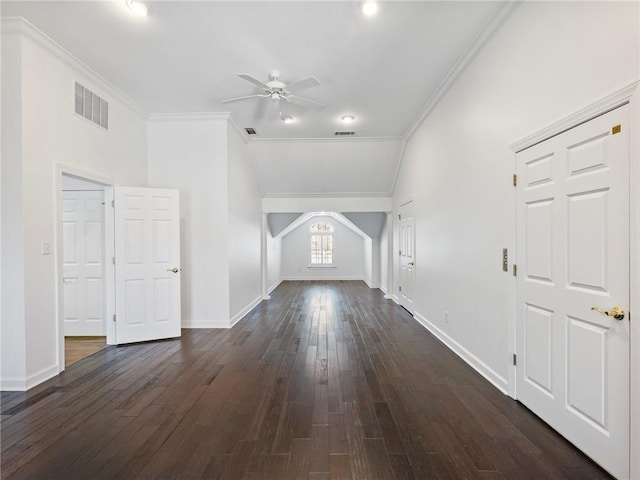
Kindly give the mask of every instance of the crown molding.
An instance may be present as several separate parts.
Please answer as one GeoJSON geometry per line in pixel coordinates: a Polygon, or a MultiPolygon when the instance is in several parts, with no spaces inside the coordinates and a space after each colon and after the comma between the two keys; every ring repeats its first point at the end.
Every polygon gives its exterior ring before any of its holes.
{"type": "Polygon", "coordinates": [[[297,192],[299,193],[265,193],[262,198],[285,198],[283,199],[292,198],[390,198],[393,196],[388,192],[340,192],[304,193],[297,192]]]}
{"type": "Polygon", "coordinates": [[[462,74],[466,68],[485,45],[502,27],[511,17],[522,4],[523,0],[506,1],[497,13],[474,40],[469,47],[459,58],[452,68],[447,74],[434,93],[429,99],[426,104],[404,134],[404,138],[408,141],[414,135],[416,131],[442,99],[452,86],[462,74]]]}
{"type": "Polygon", "coordinates": [[[250,142],[261,143],[330,143],[375,142],[399,142],[404,140],[404,136],[392,136],[390,137],[338,137],[298,138],[287,137],[287,138],[250,138],[250,142]]]}
{"type": "Polygon", "coordinates": [[[159,122],[191,122],[214,121],[228,121],[230,118],[230,112],[190,112],[188,113],[154,113],[148,114],[147,119],[148,121],[159,122]]]}
{"type": "Polygon", "coordinates": [[[94,70],[57,43],[23,17],[8,17],[0,19],[0,30],[3,35],[20,35],[33,41],[69,67],[77,71],[94,83],[111,98],[116,100],[122,104],[141,119],[145,120],[147,116],[137,103],[118,88],[107,80],[94,70]]]}

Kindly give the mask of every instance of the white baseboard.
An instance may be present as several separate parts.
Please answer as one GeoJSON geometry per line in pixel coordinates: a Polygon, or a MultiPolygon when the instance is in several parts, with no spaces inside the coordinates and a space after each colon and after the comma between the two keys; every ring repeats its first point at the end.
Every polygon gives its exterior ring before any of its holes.
{"type": "Polygon", "coordinates": [[[379,289],[381,284],[377,283],[370,282],[365,279],[362,280],[367,284],[367,286],[371,289],[379,289]]]}
{"type": "Polygon", "coordinates": [[[16,377],[0,379],[0,391],[26,391],[59,374],[58,365],[52,365],[26,377],[16,377]]]}
{"type": "Polygon", "coordinates": [[[229,328],[230,326],[228,320],[211,320],[201,319],[199,320],[183,320],[182,323],[181,328],[188,329],[200,329],[223,328],[229,328]]]}
{"type": "Polygon", "coordinates": [[[390,299],[394,301],[396,304],[400,305],[400,301],[398,297],[396,295],[392,294],[389,294],[385,295],[386,300],[387,299],[390,299]]]}
{"type": "Polygon", "coordinates": [[[262,294],[256,298],[252,302],[231,318],[229,327],[232,327],[246,315],[261,302],[263,301],[262,294]]]}
{"type": "Polygon", "coordinates": [[[284,281],[340,281],[365,281],[363,277],[359,276],[321,276],[303,275],[298,276],[288,276],[282,277],[284,281]]]}
{"type": "Polygon", "coordinates": [[[387,298],[388,294],[388,292],[386,288],[382,285],[378,286],[378,288],[385,294],[385,298],[387,298]]]}
{"type": "Polygon", "coordinates": [[[430,322],[423,316],[416,311],[413,316],[417,321],[463,360],[504,394],[508,396],[508,381],[493,370],[472,353],[452,338],[446,333],[430,322]]]}
{"type": "Polygon", "coordinates": [[[275,282],[272,286],[268,288],[268,295],[269,295],[283,282],[283,278],[280,278],[279,280],[275,282]]]}

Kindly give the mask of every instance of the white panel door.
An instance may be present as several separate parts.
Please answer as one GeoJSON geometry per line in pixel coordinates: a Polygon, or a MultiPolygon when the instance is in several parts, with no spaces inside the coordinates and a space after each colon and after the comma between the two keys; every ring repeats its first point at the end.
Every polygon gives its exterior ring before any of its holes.
{"type": "Polygon", "coordinates": [[[63,191],[63,264],[64,332],[65,336],[105,336],[104,275],[104,191],[63,191]]]}
{"type": "Polygon", "coordinates": [[[412,202],[401,207],[399,211],[400,218],[399,222],[400,258],[400,275],[399,296],[401,305],[411,313],[414,314],[414,289],[415,267],[415,224],[412,212],[412,202]]]}
{"type": "Polygon", "coordinates": [[[179,194],[177,190],[145,188],[114,187],[115,208],[116,343],[120,344],[175,337],[179,337],[181,333],[180,294],[179,194]]]}
{"type": "Polygon", "coordinates": [[[517,154],[517,223],[517,396],[519,400],[616,477],[629,478],[629,314],[618,319],[596,312],[592,306],[610,313],[614,306],[627,311],[630,301],[629,278],[629,152],[628,109],[626,105],[517,154]]]}

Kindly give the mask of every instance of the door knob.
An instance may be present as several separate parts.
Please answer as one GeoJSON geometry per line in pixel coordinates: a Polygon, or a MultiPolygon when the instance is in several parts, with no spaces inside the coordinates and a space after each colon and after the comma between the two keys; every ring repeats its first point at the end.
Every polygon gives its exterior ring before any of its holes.
{"type": "Polygon", "coordinates": [[[414,266],[414,262],[409,262],[408,265],[410,266],[414,266]]]}
{"type": "Polygon", "coordinates": [[[167,269],[168,272],[178,273],[181,269],[177,267],[174,267],[170,269],[167,269]]]}
{"type": "Polygon", "coordinates": [[[625,313],[623,309],[619,307],[614,307],[609,311],[605,311],[597,307],[593,307],[590,309],[596,311],[599,313],[606,316],[612,317],[617,320],[623,320],[625,316],[625,313]]]}

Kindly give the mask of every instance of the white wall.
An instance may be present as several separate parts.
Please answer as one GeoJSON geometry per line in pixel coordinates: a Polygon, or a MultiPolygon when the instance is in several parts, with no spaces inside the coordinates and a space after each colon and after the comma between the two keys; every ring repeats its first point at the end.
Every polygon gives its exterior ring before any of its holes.
{"type": "Polygon", "coordinates": [[[16,125],[16,120],[22,116],[21,135],[21,148],[8,152],[7,164],[3,148],[3,198],[5,183],[14,184],[8,192],[18,210],[22,205],[23,229],[2,229],[3,260],[12,259],[11,269],[24,269],[24,283],[16,276],[6,287],[3,280],[3,298],[13,297],[23,304],[24,313],[21,317],[16,304],[8,305],[17,316],[10,317],[21,337],[24,323],[24,341],[18,341],[18,350],[24,342],[25,353],[14,352],[15,333],[2,338],[2,350],[18,354],[3,363],[2,389],[23,389],[58,373],[58,340],[56,255],[59,250],[55,237],[57,215],[56,196],[60,179],[56,177],[56,166],[61,164],[125,185],[146,185],[146,121],[134,107],[124,102],[116,90],[21,21],[10,24],[3,22],[3,102],[11,98],[9,107],[2,110],[3,124],[16,125]],[[109,130],[105,130],[76,115],[74,111],[74,83],[75,79],[109,102],[109,130]],[[6,88],[16,92],[15,71],[7,67],[22,62],[19,97],[20,108],[5,89],[6,76],[12,78],[6,88]],[[41,255],[42,241],[51,242],[53,255],[41,255]],[[10,35],[26,30],[30,32],[19,41],[10,35]]]}
{"type": "Polygon", "coordinates": [[[502,247],[514,248],[513,188],[510,183],[515,159],[509,144],[638,79],[639,56],[638,3],[554,2],[525,2],[471,63],[408,142],[394,194],[395,207],[408,199],[414,198],[416,225],[416,257],[421,259],[416,270],[416,316],[429,323],[468,352],[472,362],[499,386],[506,390],[509,371],[509,290],[513,278],[499,268],[502,247]],[[449,324],[443,321],[443,310],[449,310],[449,324]]]}
{"type": "Polygon", "coordinates": [[[371,239],[372,243],[371,264],[371,288],[380,288],[381,282],[381,240],[380,235],[371,239]]]}
{"type": "Polygon", "coordinates": [[[228,128],[228,182],[229,234],[229,271],[230,315],[232,324],[239,319],[262,298],[261,291],[261,246],[262,196],[254,162],[247,144],[242,136],[233,128],[228,128]]]}
{"type": "Polygon", "coordinates": [[[0,331],[1,337],[1,347],[0,386],[4,389],[7,385],[24,383],[26,376],[26,331],[24,313],[25,306],[24,269],[24,222],[22,214],[23,191],[22,186],[23,167],[22,156],[22,72],[21,49],[22,40],[20,36],[2,36],[1,121],[1,151],[2,159],[0,175],[1,185],[1,226],[2,230],[1,271],[1,295],[2,303],[0,331]]]}
{"type": "Polygon", "coordinates": [[[229,316],[228,247],[227,168],[227,116],[154,115],[149,118],[148,129],[149,180],[150,186],[179,189],[181,208],[181,302],[183,327],[211,327],[228,326],[229,316]]]}
{"type": "Polygon", "coordinates": [[[383,292],[388,293],[389,288],[388,275],[388,260],[389,262],[388,253],[388,239],[387,220],[386,218],[384,224],[383,222],[382,230],[380,234],[380,242],[379,246],[380,252],[380,265],[379,269],[380,273],[380,288],[383,292]]]}
{"type": "Polygon", "coordinates": [[[372,238],[368,237],[364,239],[363,248],[363,256],[364,276],[364,280],[366,284],[370,287],[372,287],[373,277],[373,243],[372,238]]]}
{"type": "Polygon", "coordinates": [[[364,238],[332,217],[315,216],[300,225],[282,238],[282,275],[285,280],[299,280],[322,279],[364,280],[366,276],[364,261],[364,238]],[[309,259],[310,226],[314,223],[325,221],[335,226],[334,236],[335,262],[335,268],[317,268],[309,267],[310,257],[309,259]]]}
{"type": "Polygon", "coordinates": [[[282,280],[282,240],[280,236],[273,237],[270,232],[267,232],[267,288],[270,293],[282,280]]]}

